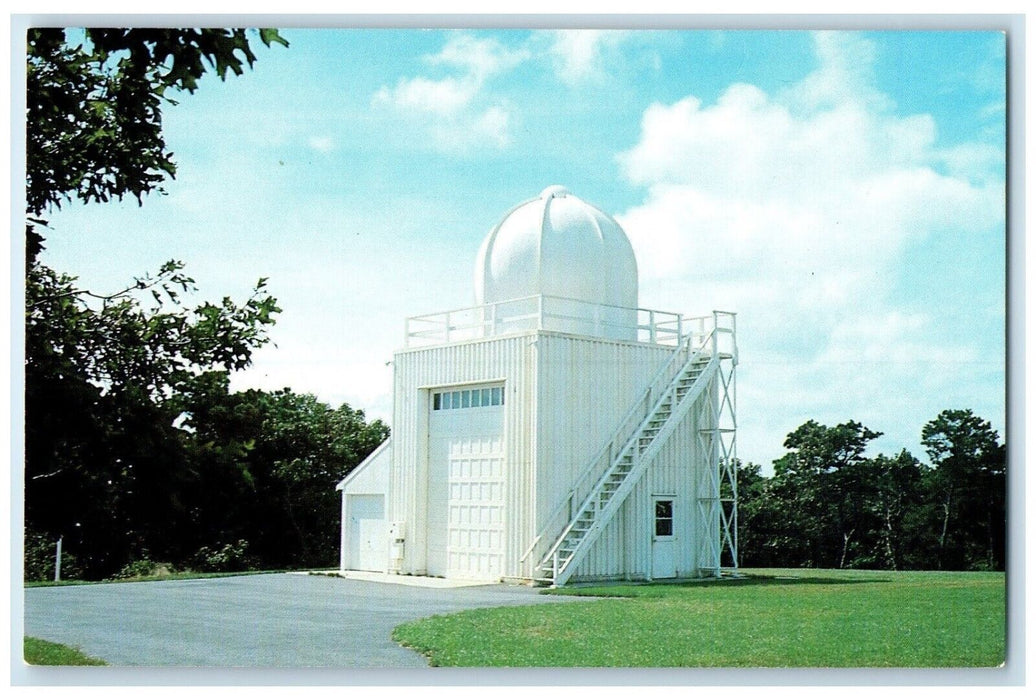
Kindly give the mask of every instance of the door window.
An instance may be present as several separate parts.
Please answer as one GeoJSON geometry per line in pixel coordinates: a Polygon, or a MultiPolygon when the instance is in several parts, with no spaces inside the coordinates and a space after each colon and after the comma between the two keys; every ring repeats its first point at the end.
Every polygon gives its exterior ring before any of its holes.
{"type": "Polygon", "coordinates": [[[674,501],[671,499],[655,499],[655,521],[654,534],[656,538],[669,538],[673,536],[674,518],[674,501]]]}

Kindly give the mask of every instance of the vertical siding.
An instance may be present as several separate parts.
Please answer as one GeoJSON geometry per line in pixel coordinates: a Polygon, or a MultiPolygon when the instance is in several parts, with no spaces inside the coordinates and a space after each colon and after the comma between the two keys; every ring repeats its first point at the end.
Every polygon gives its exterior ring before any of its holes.
{"type": "Polygon", "coordinates": [[[535,486],[534,460],[536,437],[533,428],[536,407],[533,399],[536,384],[534,334],[479,340],[437,347],[402,351],[395,355],[393,432],[394,438],[391,475],[390,520],[404,520],[407,528],[404,572],[423,573],[426,565],[428,388],[503,380],[506,392],[503,427],[506,454],[505,481],[504,566],[505,576],[516,576],[518,559],[527,545],[523,534],[530,529],[530,505],[535,486]]]}
{"type": "Polygon", "coordinates": [[[715,378],[690,409],[655,458],[614,519],[605,529],[591,551],[577,568],[572,580],[589,580],[605,578],[650,578],[652,567],[651,549],[654,522],[653,495],[673,495],[676,507],[674,527],[675,545],[674,557],[677,577],[694,577],[701,574],[698,568],[699,548],[709,546],[702,539],[702,532],[717,533],[718,523],[701,523],[698,511],[698,495],[703,482],[703,470],[710,468],[709,456],[699,448],[698,431],[709,426],[711,413],[707,404],[716,402],[715,378]]]}
{"type": "MultiPolygon", "coordinates": [[[[667,347],[583,337],[543,331],[402,351],[395,355],[393,441],[388,510],[388,519],[407,523],[403,572],[417,574],[425,572],[427,476],[428,397],[430,388],[461,384],[503,381],[507,392],[504,409],[505,472],[504,577],[529,578],[535,561],[518,561],[549,517],[567,497],[572,485],[596,452],[613,436],[616,426],[674,350],[667,347]]],[[[676,567],[680,576],[695,576],[701,525],[697,520],[698,471],[707,463],[697,446],[697,432],[707,401],[714,401],[714,388],[699,398],[582,563],[573,578],[647,578],[651,572],[651,537],[654,519],[652,494],[675,494],[678,504],[676,567]]]]}
{"type": "MultiPolygon", "coordinates": [[[[538,366],[539,386],[537,431],[540,437],[537,494],[537,533],[560,504],[565,502],[573,484],[597,452],[613,435],[617,426],[672,352],[672,348],[565,335],[543,333],[538,344],[538,366]]],[[[648,519],[650,493],[640,485],[634,492],[596,542],[574,575],[581,578],[612,577],[644,571],[648,540],[645,545],[644,524],[648,519]]]]}

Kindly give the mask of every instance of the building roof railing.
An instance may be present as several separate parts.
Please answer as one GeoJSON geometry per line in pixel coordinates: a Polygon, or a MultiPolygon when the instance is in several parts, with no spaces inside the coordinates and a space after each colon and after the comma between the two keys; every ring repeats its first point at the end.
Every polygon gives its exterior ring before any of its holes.
{"type": "Polygon", "coordinates": [[[675,346],[693,333],[703,336],[711,330],[714,316],[686,317],[682,314],[651,309],[618,307],[561,297],[538,295],[477,306],[411,317],[406,320],[405,348],[416,348],[539,330],[566,332],[591,337],[675,346]]]}

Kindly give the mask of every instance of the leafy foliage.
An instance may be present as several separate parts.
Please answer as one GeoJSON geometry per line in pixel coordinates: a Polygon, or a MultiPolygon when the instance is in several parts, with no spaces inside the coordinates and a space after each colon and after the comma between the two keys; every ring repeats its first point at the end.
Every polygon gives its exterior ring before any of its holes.
{"type": "Polygon", "coordinates": [[[859,528],[864,527],[865,510],[856,496],[868,487],[863,455],[868,442],[881,435],[853,421],[831,427],[809,421],[788,435],[784,445],[790,452],[774,462],[774,478],[771,491],[785,517],[785,526],[794,536],[783,540],[782,546],[795,545],[804,566],[844,566],[859,528]]]}
{"type": "Polygon", "coordinates": [[[334,485],[387,435],[387,429],[346,406],[333,410],[310,397],[284,392],[229,394],[229,374],[250,365],[254,351],[268,342],[268,332],[280,310],[262,278],[246,299],[186,304],[196,285],[177,260],[112,292],[100,293],[39,262],[47,212],[68,202],[101,203],[130,196],[141,203],[177,171],[162,134],[162,111],[181,92],[194,92],[205,72],[239,75],[256,60],[248,36],[257,32],[261,43],[288,45],[276,30],[106,28],[64,29],[36,28],[28,32],[27,76],[26,349],[26,577],[45,578],[54,540],[63,535],[66,556],[79,558],[84,576],[92,579],[137,572],[156,560],[220,569],[250,565],[263,558],[292,562],[329,561],[334,528],[334,485]]]}
{"type": "Polygon", "coordinates": [[[205,546],[201,547],[191,559],[191,568],[196,571],[207,572],[219,572],[244,571],[256,568],[255,560],[248,554],[248,542],[242,539],[234,543],[230,543],[212,548],[205,546]]]}
{"type": "Polygon", "coordinates": [[[739,517],[739,552],[742,566],[792,566],[883,569],[1004,569],[1005,505],[1005,449],[988,423],[966,410],[946,411],[923,427],[922,439],[932,463],[926,466],[905,450],[894,456],[865,456],[867,444],[881,434],[852,421],[829,428],[810,420],[789,434],[784,446],[790,451],[774,462],[774,476],[766,479],[757,465],[738,465],[739,517]]]}
{"type": "MultiPolygon", "coordinates": [[[[44,243],[38,228],[47,222],[42,218],[50,207],[75,199],[85,202],[105,202],[131,195],[139,202],[151,191],[161,191],[161,183],[176,173],[173,154],[167,150],[162,131],[162,105],[175,104],[175,91],[194,92],[202,75],[211,67],[223,80],[229,72],[239,75],[256,60],[245,29],[203,29],[89,28],[78,30],[55,28],[33,28],[27,34],[27,260],[32,264],[44,243]]],[[[257,36],[265,45],[288,44],[275,29],[260,29],[257,36]]]]}
{"type": "Polygon", "coordinates": [[[252,351],[268,341],[266,330],[279,310],[261,279],[247,300],[239,305],[226,298],[218,306],[207,302],[190,309],[180,295],[193,290],[193,281],[182,273],[182,266],[176,262],[165,265],[156,277],[139,279],[122,291],[102,296],[78,289],[74,279],[36,263],[27,275],[25,432],[26,450],[26,522],[28,531],[77,537],[71,545],[88,555],[83,563],[88,575],[108,575],[130,560],[147,556],[146,547],[165,548],[190,521],[181,499],[194,471],[188,460],[189,435],[176,424],[190,398],[214,384],[225,387],[229,372],[249,365],[252,351]]]}
{"type": "Polygon", "coordinates": [[[938,563],[940,567],[1003,569],[1006,523],[1006,451],[988,422],[976,416],[969,410],[946,410],[923,427],[922,442],[935,468],[928,479],[928,485],[936,505],[935,511],[938,524],[938,563]]]}
{"type": "MultiPolygon", "coordinates": [[[[244,303],[226,300],[189,307],[184,301],[194,286],[178,263],[168,264],[154,278],[143,278],[109,296],[81,292],[73,279],[37,264],[29,278],[26,359],[26,524],[29,535],[50,542],[65,534],[66,552],[78,557],[88,578],[108,577],[132,561],[156,559],[218,571],[234,566],[326,566],[335,559],[337,508],[334,485],[388,436],[386,426],[343,404],[338,410],[292,391],[229,393],[229,372],[249,366],[252,351],[269,341],[266,332],[280,310],[261,279],[244,303]],[[241,539],[251,541],[250,560],[233,550],[241,539]]],[[[27,563],[26,576],[42,577],[42,568],[27,563]]]]}
{"type": "Polygon", "coordinates": [[[388,437],[388,428],[379,420],[367,422],[363,412],[343,405],[335,410],[310,395],[300,395],[286,389],[273,392],[250,390],[229,395],[218,392],[196,396],[185,418],[184,428],[192,432],[192,461],[218,466],[219,486],[190,494],[195,508],[195,521],[211,542],[247,539],[254,556],[266,567],[325,567],[337,560],[339,501],[333,487],[388,437]]]}
{"type": "Polygon", "coordinates": [[[135,560],[123,566],[113,577],[115,579],[130,579],[147,577],[153,575],[158,565],[149,559],[141,559],[135,560]]]}
{"type": "MultiPolygon", "coordinates": [[[[24,550],[23,557],[25,576],[26,580],[49,581],[54,580],[56,561],[56,542],[37,533],[27,533],[24,542],[24,550]]],[[[82,571],[74,555],[63,552],[61,563],[61,574],[62,580],[76,579],[82,577],[82,571]]]]}

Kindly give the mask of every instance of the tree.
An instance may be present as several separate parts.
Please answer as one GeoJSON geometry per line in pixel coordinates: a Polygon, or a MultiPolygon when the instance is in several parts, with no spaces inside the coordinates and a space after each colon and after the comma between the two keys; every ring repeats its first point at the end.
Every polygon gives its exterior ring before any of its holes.
{"type": "MultiPolygon", "coordinates": [[[[767,535],[770,531],[767,520],[767,510],[766,489],[768,481],[761,473],[761,467],[753,463],[743,464],[738,460],[736,467],[738,518],[738,533],[737,537],[739,566],[768,566],[763,546],[767,535]]],[[[721,484],[721,495],[726,498],[730,493],[730,488],[725,479],[721,484]]]]}
{"type": "Polygon", "coordinates": [[[874,531],[869,534],[868,538],[873,547],[863,563],[867,566],[897,570],[901,568],[924,568],[925,557],[924,553],[927,549],[926,534],[918,514],[923,505],[923,490],[924,468],[908,451],[902,450],[897,456],[891,458],[881,454],[868,462],[871,471],[870,490],[865,499],[865,506],[872,517],[874,531]]]}
{"type": "MultiPolygon", "coordinates": [[[[175,103],[173,96],[177,90],[194,92],[202,75],[211,67],[223,80],[229,72],[239,75],[256,60],[245,29],[86,29],[36,28],[29,30],[27,40],[27,190],[26,256],[29,266],[35,261],[44,241],[38,227],[46,226],[45,212],[65,201],[105,202],[132,194],[138,202],[176,172],[172,153],[167,151],[162,132],[162,106],[175,103]]],[[[265,45],[288,44],[275,29],[259,29],[258,36],[265,45]]]]}
{"type": "MultiPolygon", "coordinates": [[[[124,289],[102,294],[79,287],[76,280],[39,262],[47,213],[67,201],[104,202],[131,194],[140,202],[176,171],[161,132],[162,106],[174,103],[175,91],[193,92],[201,76],[211,68],[223,79],[230,72],[238,74],[255,60],[244,29],[37,29],[28,32],[27,76],[26,347],[26,535],[76,535],[66,546],[84,552],[81,562],[88,575],[104,575],[150,547],[170,551],[190,517],[182,496],[193,473],[185,444],[189,436],[176,425],[185,399],[250,363],[253,350],[267,342],[267,330],[278,310],[262,279],[242,305],[228,299],[187,308],[179,297],[194,287],[178,262],[169,262],[154,275],[136,279],[124,289]]],[[[257,30],[262,42],[287,44],[275,30],[257,30]]]]}
{"type": "Polygon", "coordinates": [[[218,544],[247,538],[253,554],[269,567],[327,566],[335,560],[338,544],[339,499],[333,487],[388,437],[388,428],[379,420],[367,422],[363,412],[344,404],[335,410],[308,394],[298,394],[286,389],[274,392],[251,390],[223,396],[217,391],[192,403],[183,425],[194,433],[195,462],[227,482],[214,489],[212,481],[198,484],[206,490],[193,496],[198,522],[202,523],[202,544],[218,544]]]}
{"type": "Polygon", "coordinates": [[[844,567],[849,563],[851,549],[866,526],[867,513],[862,505],[863,495],[868,488],[868,468],[863,454],[870,440],[882,435],[853,421],[829,427],[810,420],[788,435],[784,445],[790,452],[774,462],[774,477],[771,493],[785,517],[783,531],[775,534],[771,546],[787,549],[798,565],[844,567]]]}
{"type": "Polygon", "coordinates": [[[89,574],[107,574],[147,548],[167,550],[188,517],[181,496],[189,469],[184,444],[187,437],[177,424],[188,398],[214,383],[225,387],[227,374],[250,365],[252,351],[268,341],[266,330],[279,310],[261,280],[247,301],[239,305],[226,298],[219,304],[205,302],[191,309],[184,305],[180,293],[193,291],[193,280],[183,274],[179,263],[170,263],[154,278],[140,278],[126,289],[104,296],[82,291],[72,278],[36,264],[27,278],[26,353],[25,373],[26,531],[58,535],[76,533],[81,563],[89,574]]]}
{"type": "Polygon", "coordinates": [[[922,442],[932,463],[928,483],[938,514],[938,548],[937,565],[941,568],[980,568],[1003,569],[1005,556],[1006,507],[1005,502],[1006,472],[1006,449],[988,422],[974,415],[970,409],[944,411],[922,428],[922,442]]]}

